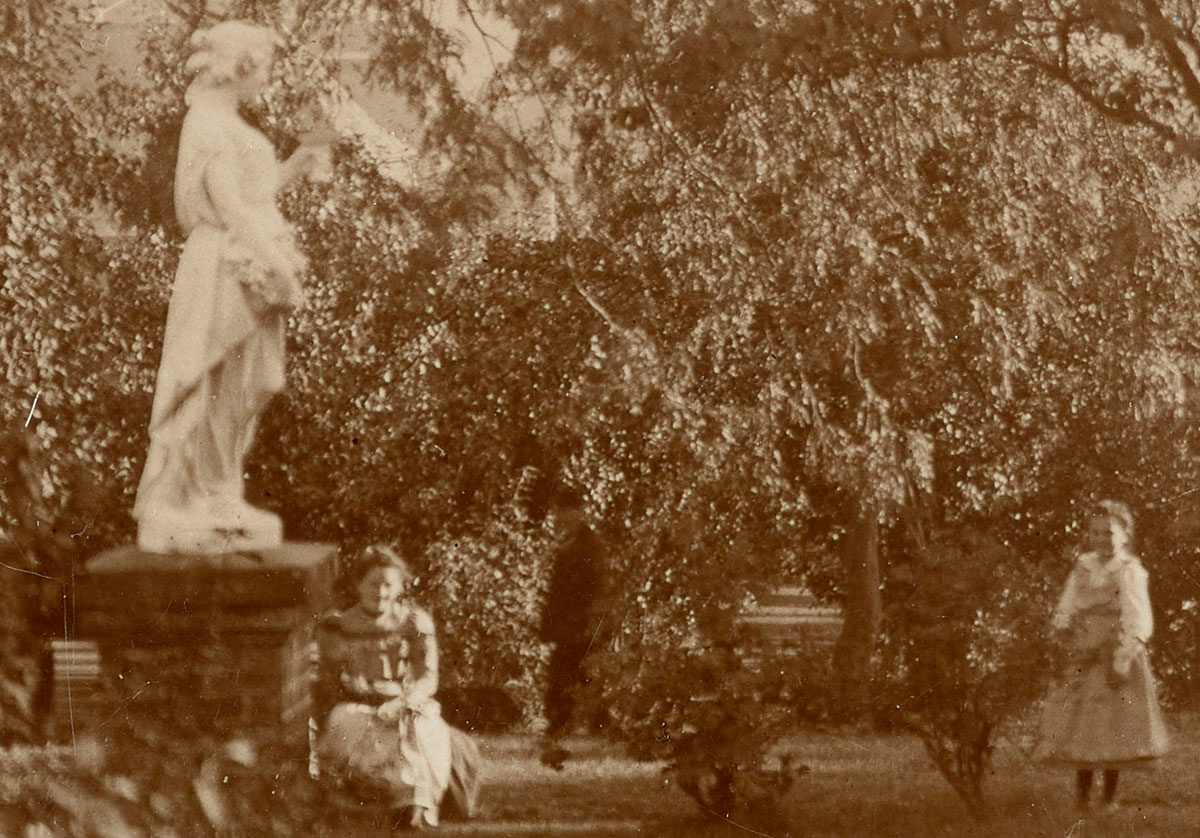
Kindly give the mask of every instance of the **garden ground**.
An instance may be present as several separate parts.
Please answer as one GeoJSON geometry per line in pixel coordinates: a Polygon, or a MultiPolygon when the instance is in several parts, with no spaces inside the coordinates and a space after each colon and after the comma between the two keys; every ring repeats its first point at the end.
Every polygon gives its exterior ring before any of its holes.
{"type": "Polygon", "coordinates": [[[570,742],[576,755],[560,773],[538,764],[536,742],[518,737],[481,738],[485,762],[486,793],[479,819],[471,823],[446,823],[440,831],[449,835],[508,836],[686,836],[765,835],[775,838],[851,836],[858,838],[1019,838],[1023,836],[1087,838],[1142,836],[1200,836],[1200,730],[1193,719],[1175,721],[1173,752],[1153,770],[1125,772],[1121,782],[1121,810],[1080,819],[1074,811],[1071,772],[1033,765],[1013,741],[1001,741],[986,788],[992,809],[984,821],[972,821],[957,796],[931,766],[918,741],[902,736],[804,734],[791,737],[785,747],[808,769],[781,803],[782,818],[776,826],[724,823],[703,816],[694,802],[673,785],[660,765],[632,762],[613,749],[589,742],[570,742]]]}
{"type": "MultiPolygon", "coordinates": [[[[1121,810],[1080,819],[1073,810],[1071,772],[1033,765],[1013,740],[1001,740],[985,789],[992,809],[983,820],[972,820],[953,791],[932,767],[917,739],[899,735],[804,733],[791,736],[783,745],[797,764],[808,766],[768,820],[738,815],[729,822],[705,815],[658,764],[630,760],[615,746],[584,738],[567,742],[572,755],[561,772],[540,765],[535,737],[513,735],[476,737],[482,754],[485,789],[477,818],[468,822],[446,821],[434,834],[499,838],[545,836],[695,838],[756,835],[777,838],[1095,838],[1200,836],[1200,718],[1175,716],[1172,752],[1152,770],[1127,772],[1121,777],[1121,810]]],[[[68,750],[24,749],[0,755],[0,790],[19,795],[44,794],[46,771],[70,761],[68,750]]],[[[307,824],[305,834],[342,838],[373,838],[387,834],[373,816],[309,809],[311,803],[292,809],[293,823],[307,824]]],[[[76,828],[59,819],[46,835],[75,835],[76,828]]],[[[0,793],[0,810],[20,799],[0,793]]],[[[96,834],[125,836],[142,832],[102,830],[96,834]]],[[[289,796],[285,786],[266,793],[289,796]]]]}

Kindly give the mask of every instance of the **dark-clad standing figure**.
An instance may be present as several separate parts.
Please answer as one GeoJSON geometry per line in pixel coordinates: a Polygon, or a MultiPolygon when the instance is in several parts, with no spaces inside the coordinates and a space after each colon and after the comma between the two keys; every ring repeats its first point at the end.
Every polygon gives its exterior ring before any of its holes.
{"type": "Polygon", "coordinates": [[[587,656],[603,639],[611,629],[612,616],[608,614],[609,586],[606,563],[600,540],[587,524],[575,501],[560,502],[554,513],[559,545],[555,552],[541,624],[541,639],[552,645],[545,698],[545,710],[548,722],[542,761],[559,768],[567,753],[555,744],[557,739],[568,732],[575,719],[578,701],[577,691],[590,682],[585,663],[587,656]]]}

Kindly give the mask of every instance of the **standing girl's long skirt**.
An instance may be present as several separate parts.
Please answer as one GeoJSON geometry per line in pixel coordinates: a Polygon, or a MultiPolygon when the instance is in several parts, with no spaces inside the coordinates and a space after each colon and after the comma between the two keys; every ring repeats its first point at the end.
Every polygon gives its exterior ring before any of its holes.
{"type": "Polygon", "coordinates": [[[1082,768],[1123,768],[1145,763],[1166,754],[1169,738],[1159,707],[1147,653],[1143,648],[1133,658],[1128,677],[1113,687],[1108,683],[1114,645],[1109,640],[1112,633],[1111,614],[1083,615],[1077,630],[1076,649],[1064,675],[1051,689],[1044,707],[1037,757],[1047,761],[1070,764],[1082,768]]]}

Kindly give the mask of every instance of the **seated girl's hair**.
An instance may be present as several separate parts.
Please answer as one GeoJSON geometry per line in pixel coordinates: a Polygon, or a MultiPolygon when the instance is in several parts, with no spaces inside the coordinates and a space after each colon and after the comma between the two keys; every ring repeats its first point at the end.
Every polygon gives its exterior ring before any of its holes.
{"type": "Polygon", "coordinates": [[[409,564],[392,548],[384,544],[373,544],[364,549],[360,567],[363,574],[376,567],[396,567],[402,571],[406,579],[411,581],[415,576],[409,564]]]}

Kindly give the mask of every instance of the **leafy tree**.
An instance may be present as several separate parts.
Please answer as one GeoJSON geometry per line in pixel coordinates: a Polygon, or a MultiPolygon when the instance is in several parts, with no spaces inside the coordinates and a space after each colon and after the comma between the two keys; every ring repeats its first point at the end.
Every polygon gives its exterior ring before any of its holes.
{"type": "MultiPolygon", "coordinates": [[[[613,2],[561,5],[539,15],[525,3],[495,4],[524,19],[509,78],[552,101],[574,136],[571,228],[601,247],[602,256],[576,259],[576,277],[608,328],[599,352],[621,364],[626,378],[613,394],[638,431],[626,459],[623,436],[612,432],[587,479],[599,509],[618,511],[651,587],[698,560],[724,569],[726,585],[705,594],[684,575],[677,598],[629,599],[665,648],[678,640],[661,626],[684,626],[701,601],[735,603],[754,574],[788,562],[746,562],[745,555],[777,556],[802,539],[857,542],[836,587],[855,591],[852,567],[862,568],[846,628],[870,639],[873,613],[870,552],[876,522],[977,522],[1039,564],[1056,560],[1080,494],[1114,492],[1145,506],[1185,491],[1190,474],[1154,451],[1180,451],[1179,425],[1194,381],[1194,275],[1185,246],[1191,209],[1180,200],[1194,163],[1163,146],[1160,130],[1075,106],[1079,92],[1022,55],[1020,35],[1038,23],[1024,6],[986,3],[824,4],[613,2]],[[687,520],[704,520],[703,538],[659,550],[654,534],[689,531],[687,520]],[[624,485],[604,478],[612,461],[641,478],[624,485]],[[565,35],[579,25],[603,35],[580,44],[565,35]],[[1147,436],[1129,445],[1133,427],[1147,436]]],[[[1079,59],[1093,74],[1117,68],[1086,56],[1079,59]]],[[[628,420],[610,412],[604,424],[619,429],[628,420]]]]}
{"type": "MultiPolygon", "coordinates": [[[[625,667],[634,651],[652,661],[721,630],[755,588],[786,572],[814,571],[813,549],[850,545],[830,588],[846,602],[845,668],[852,677],[868,668],[888,574],[870,545],[889,544],[886,528],[933,529],[969,522],[1051,575],[1081,490],[1121,494],[1155,521],[1173,518],[1192,477],[1186,424],[1196,369],[1189,98],[1186,68],[1172,57],[1191,37],[1186,9],[1155,16],[1156,3],[859,2],[484,0],[465,6],[482,29],[500,19],[517,34],[482,107],[466,101],[451,79],[457,48],[419,4],[245,1],[230,11],[277,24],[289,41],[277,86],[256,118],[284,149],[310,122],[315,100],[342,96],[332,55],[339,44],[366,45],[368,77],[405,95],[423,127],[419,178],[390,178],[376,134],[343,141],[331,183],[298,188],[285,199],[315,266],[307,306],[293,322],[289,390],[266,417],[252,469],[264,503],[285,512],[290,536],[348,542],[394,537],[425,562],[430,589],[443,592],[443,634],[465,638],[456,655],[466,678],[484,678],[477,645],[488,635],[450,589],[502,603],[506,682],[515,676],[526,712],[541,652],[519,612],[535,600],[545,535],[535,501],[563,485],[580,490],[622,583],[616,645],[598,661],[636,704],[656,686],[625,667]],[[524,229],[509,217],[541,186],[556,193],[557,227],[524,229]],[[1179,87],[1144,93],[1170,77],[1179,87]]],[[[142,84],[107,77],[82,100],[65,71],[86,22],[48,4],[24,0],[3,19],[5,218],[5,332],[0,337],[10,426],[33,410],[56,493],[72,457],[113,481],[103,538],[125,538],[177,235],[161,211],[181,105],[183,40],[204,17],[202,3],[185,2],[153,37],[142,84]]],[[[1178,620],[1190,598],[1184,573],[1174,573],[1162,612],[1178,620]]],[[[971,650],[950,647],[968,680],[971,650]]]]}

